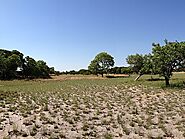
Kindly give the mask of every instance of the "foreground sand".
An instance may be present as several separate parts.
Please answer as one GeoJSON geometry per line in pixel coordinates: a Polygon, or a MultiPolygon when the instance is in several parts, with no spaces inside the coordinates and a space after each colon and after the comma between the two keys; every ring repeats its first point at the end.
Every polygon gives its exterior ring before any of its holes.
{"type": "Polygon", "coordinates": [[[1,92],[0,103],[0,139],[10,138],[13,139],[19,138],[32,139],[48,139],[46,138],[55,139],[60,138],[75,139],[86,138],[109,139],[113,138],[122,139],[143,139],[152,138],[156,139],[161,138],[168,139],[172,138],[181,139],[185,139],[185,91],[174,91],[170,92],[159,89],[146,88],[142,86],[136,86],[114,85],[110,86],[94,84],[86,84],[82,85],[79,83],[72,85],[71,83],[68,88],[60,88],[61,92],[1,92]]]}

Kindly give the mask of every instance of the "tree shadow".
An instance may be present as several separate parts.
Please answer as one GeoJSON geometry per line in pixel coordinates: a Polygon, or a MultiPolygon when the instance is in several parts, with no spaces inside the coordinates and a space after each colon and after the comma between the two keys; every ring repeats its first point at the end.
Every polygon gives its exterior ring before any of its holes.
{"type": "Polygon", "coordinates": [[[166,88],[175,89],[184,89],[185,87],[185,81],[179,81],[181,82],[172,83],[168,86],[162,86],[162,88],[166,88]]]}
{"type": "Polygon", "coordinates": [[[164,79],[158,78],[149,78],[151,79],[147,79],[147,81],[164,81],[164,79]]]}

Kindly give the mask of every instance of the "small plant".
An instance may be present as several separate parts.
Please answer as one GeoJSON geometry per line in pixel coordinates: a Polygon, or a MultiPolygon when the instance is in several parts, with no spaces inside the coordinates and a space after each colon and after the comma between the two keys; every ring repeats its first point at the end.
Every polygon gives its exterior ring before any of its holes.
{"type": "Polygon", "coordinates": [[[113,135],[109,133],[106,133],[104,136],[105,139],[113,139],[113,135]]]}
{"type": "Polygon", "coordinates": [[[105,120],[102,120],[101,124],[104,125],[108,125],[109,123],[109,121],[108,121],[104,119],[105,120]]]}
{"type": "Polygon", "coordinates": [[[12,129],[13,134],[18,135],[19,131],[18,130],[18,126],[15,124],[13,124],[13,131],[12,129]]]}
{"type": "Polygon", "coordinates": [[[32,125],[32,121],[28,119],[26,119],[23,121],[23,125],[24,124],[27,126],[32,125]]]}
{"type": "Polygon", "coordinates": [[[85,122],[82,128],[83,131],[88,131],[89,125],[86,123],[85,122]]]}
{"type": "Polygon", "coordinates": [[[11,139],[10,136],[4,136],[3,139],[11,139]]]}
{"type": "Polygon", "coordinates": [[[13,112],[15,112],[17,108],[13,106],[11,106],[11,108],[10,106],[8,111],[13,112]]]}
{"type": "Polygon", "coordinates": [[[48,105],[46,103],[43,108],[44,111],[49,111],[48,105]]]}
{"type": "Polygon", "coordinates": [[[37,130],[36,126],[33,126],[31,132],[30,130],[30,135],[33,136],[35,136],[37,134],[37,130]]]}
{"type": "Polygon", "coordinates": [[[24,131],[22,131],[22,135],[23,137],[27,137],[28,135],[28,133],[24,131]]]}

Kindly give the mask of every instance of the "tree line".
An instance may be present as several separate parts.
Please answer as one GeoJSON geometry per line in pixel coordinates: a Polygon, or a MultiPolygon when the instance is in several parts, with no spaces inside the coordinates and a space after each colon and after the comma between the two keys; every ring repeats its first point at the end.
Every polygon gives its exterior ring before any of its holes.
{"type": "Polygon", "coordinates": [[[105,52],[102,52],[96,55],[94,59],[90,63],[87,69],[81,69],[78,71],[73,70],[64,72],[55,71],[53,67],[48,67],[47,63],[42,60],[37,61],[32,58],[28,56],[24,57],[22,53],[16,50],[11,51],[0,49],[0,79],[4,79],[27,78],[50,78],[50,74],[57,74],[55,75],[64,74],[79,74],[88,75],[93,74],[102,76],[109,73],[114,74],[130,74],[134,73],[138,74],[137,78],[134,80],[138,80],[142,75],[147,74],[158,74],[165,79],[166,86],[170,86],[170,79],[172,76],[174,71],[185,71],[185,42],[169,42],[165,39],[165,44],[161,45],[157,43],[152,44],[153,48],[151,53],[143,55],[141,54],[137,54],[129,55],[126,60],[130,67],[114,67],[115,62],[114,57],[109,54],[105,52]]]}
{"type": "Polygon", "coordinates": [[[50,78],[50,74],[54,74],[55,72],[54,68],[52,67],[50,68],[47,64],[47,63],[42,60],[40,60],[36,61],[36,60],[28,56],[24,57],[24,54],[16,50],[9,51],[9,50],[0,49],[0,78],[1,80],[5,80],[23,78],[27,78],[31,79],[36,78],[50,78]]]}
{"type": "MultiPolygon", "coordinates": [[[[64,71],[59,73],[63,75],[69,75],[67,74],[74,75],[80,75],[78,74],[83,75],[93,75],[91,74],[97,75],[103,72],[99,71],[99,73],[97,69],[97,72],[94,72],[88,69],[81,69],[77,71],[76,70],[64,71]]],[[[122,66],[123,67],[111,67],[110,70],[109,68],[107,73],[112,74],[132,74],[133,72],[133,71],[130,67],[126,67],[122,66]]],[[[102,73],[106,74],[105,72],[102,73]]]]}
{"type": "MultiPolygon", "coordinates": [[[[129,55],[126,59],[127,63],[130,65],[127,69],[127,73],[134,73],[138,74],[137,78],[134,80],[138,80],[142,75],[147,74],[158,74],[163,77],[164,77],[166,86],[170,86],[170,79],[173,74],[174,71],[184,71],[185,67],[185,42],[177,42],[179,41],[173,42],[168,42],[166,39],[164,45],[162,45],[154,43],[152,44],[153,48],[151,53],[143,55],[141,54],[137,54],[129,55]]],[[[93,74],[101,74],[101,75],[105,74],[110,73],[110,68],[114,66],[114,58],[109,54],[105,52],[102,52],[97,55],[91,62],[88,68],[93,74]]]]}

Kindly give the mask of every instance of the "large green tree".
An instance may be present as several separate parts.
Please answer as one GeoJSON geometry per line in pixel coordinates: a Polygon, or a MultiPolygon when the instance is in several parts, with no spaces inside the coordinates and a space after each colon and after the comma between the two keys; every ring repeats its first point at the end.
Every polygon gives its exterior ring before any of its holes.
{"type": "Polygon", "coordinates": [[[107,74],[109,69],[114,66],[114,58],[109,54],[105,52],[100,52],[102,53],[97,54],[95,58],[93,59],[88,67],[88,68],[92,73],[97,74],[101,74],[103,78],[103,74],[107,74]]]}
{"type": "Polygon", "coordinates": [[[165,45],[163,46],[162,46],[159,44],[153,44],[152,55],[154,56],[152,57],[154,65],[155,65],[155,69],[159,74],[165,78],[165,82],[166,86],[169,86],[170,84],[169,82],[173,72],[175,69],[182,68],[185,66],[185,42],[171,42],[165,41],[165,45]]]}
{"type": "Polygon", "coordinates": [[[174,70],[183,69],[185,66],[185,42],[168,42],[166,39],[165,41],[165,45],[161,46],[160,44],[153,44],[153,46],[152,53],[148,55],[138,55],[140,54],[133,55],[129,55],[127,58],[127,63],[131,65],[130,66],[134,72],[138,74],[138,77],[134,80],[138,80],[141,75],[149,73],[156,74],[158,74],[163,77],[164,77],[166,86],[169,86],[170,84],[170,79],[174,70]]]}

